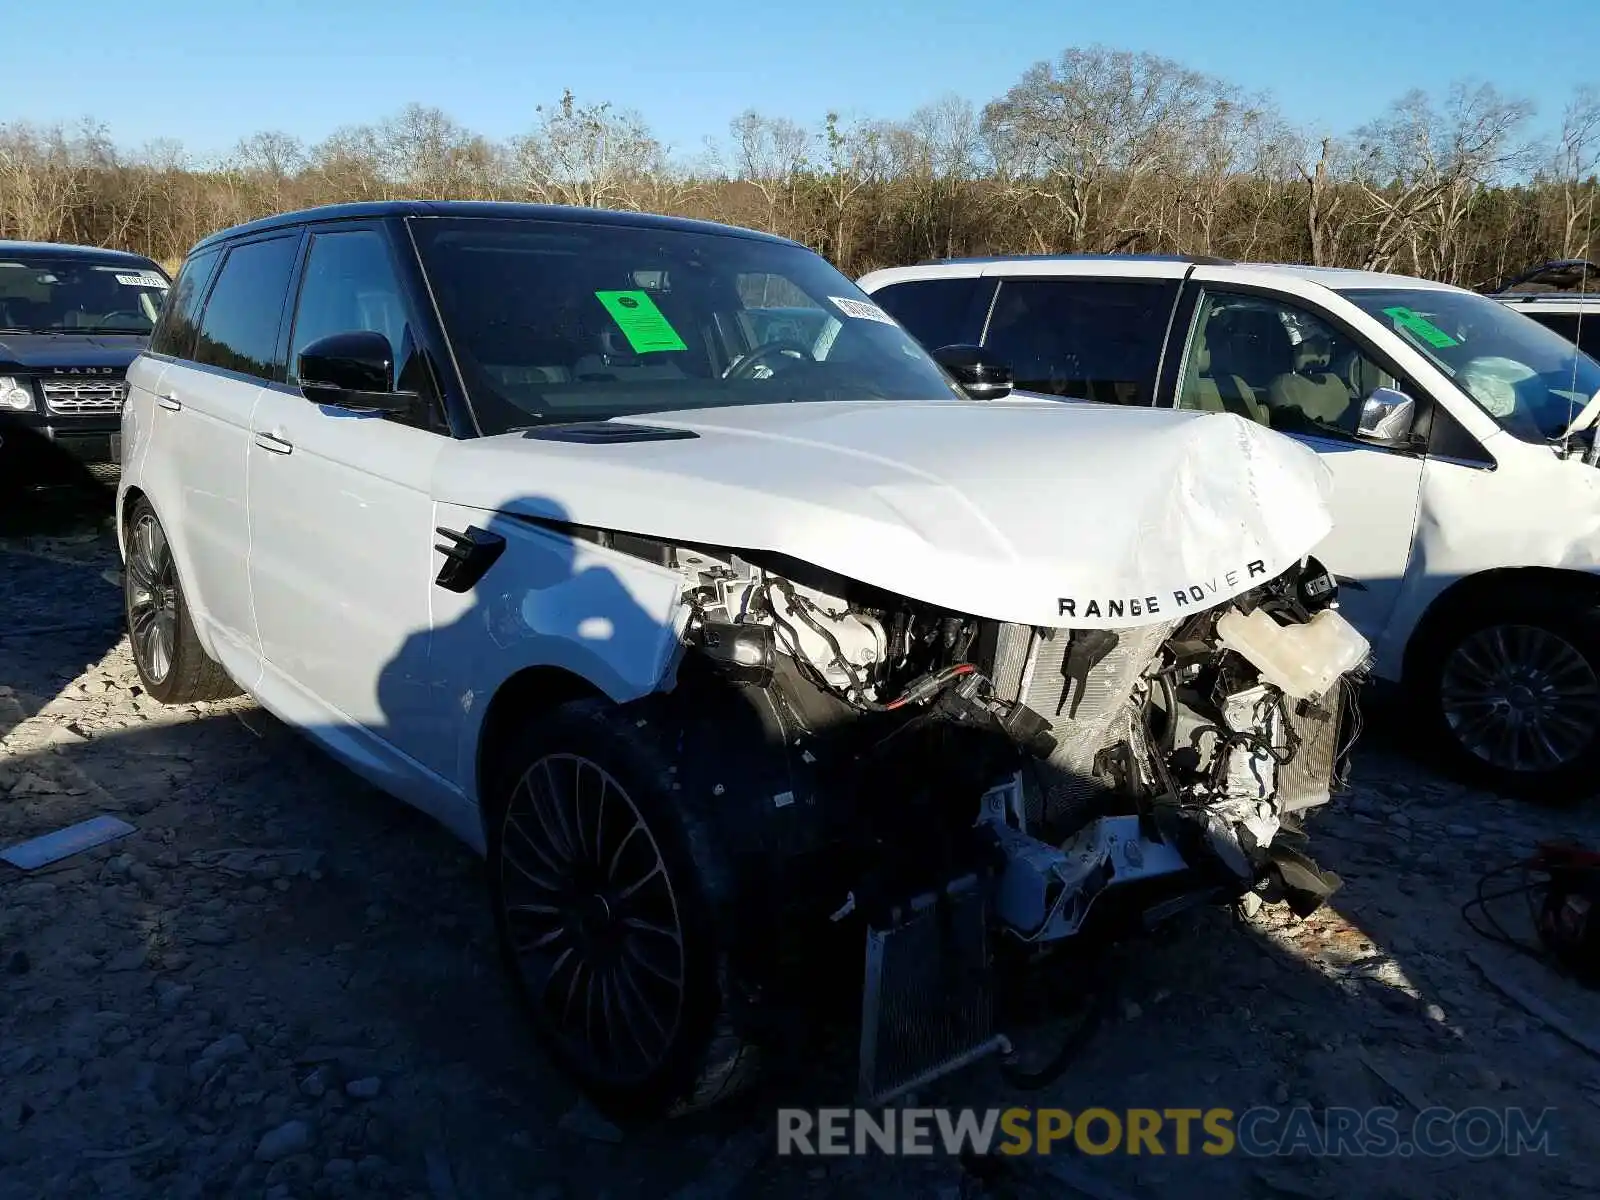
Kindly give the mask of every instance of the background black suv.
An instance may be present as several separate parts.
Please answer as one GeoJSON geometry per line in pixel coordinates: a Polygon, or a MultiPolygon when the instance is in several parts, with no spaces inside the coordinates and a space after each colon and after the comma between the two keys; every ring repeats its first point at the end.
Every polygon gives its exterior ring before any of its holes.
{"type": "Polygon", "coordinates": [[[136,254],[86,246],[0,241],[0,474],[35,474],[48,459],[64,452],[82,463],[116,463],[120,457],[120,418],[126,369],[147,343],[171,280],[156,262],[136,254]]]}

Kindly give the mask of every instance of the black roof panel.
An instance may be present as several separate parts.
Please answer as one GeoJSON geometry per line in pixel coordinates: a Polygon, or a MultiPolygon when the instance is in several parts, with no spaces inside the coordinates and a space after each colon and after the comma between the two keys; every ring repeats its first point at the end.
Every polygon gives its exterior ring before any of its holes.
{"type": "Polygon", "coordinates": [[[352,219],[463,217],[560,221],[596,225],[609,225],[735,236],[787,245],[799,244],[767,233],[704,221],[636,212],[586,208],[573,206],[487,201],[434,201],[400,200],[327,205],[275,215],[219,231],[198,242],[195,249],[220,240],[313,222],[352,219]]]}
{"type": "Polygon", "coordinates": [[[61,258],[78,258],[113,263],[137,264],[142,267],[158,266],[152,259],[131,252],[86,245],[0,240],[0,257],[8,255],[48,255],[61,258]]]}

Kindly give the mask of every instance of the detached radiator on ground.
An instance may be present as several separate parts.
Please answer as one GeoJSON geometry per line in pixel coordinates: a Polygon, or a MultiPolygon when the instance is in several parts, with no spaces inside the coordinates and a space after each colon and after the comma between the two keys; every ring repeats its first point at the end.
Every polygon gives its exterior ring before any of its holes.
{"type": "Polygon", "coordinates": [[[888,928],[868,928],[860,1053],[860,1096],[862,1104],[879,1105],[996,1050],[1002,1042],[993,1031],[992,971],[988,962],[988,910],[986,886],[974,875],[951,882],[942,892],[927,893],[897,910],[888,928]]]}

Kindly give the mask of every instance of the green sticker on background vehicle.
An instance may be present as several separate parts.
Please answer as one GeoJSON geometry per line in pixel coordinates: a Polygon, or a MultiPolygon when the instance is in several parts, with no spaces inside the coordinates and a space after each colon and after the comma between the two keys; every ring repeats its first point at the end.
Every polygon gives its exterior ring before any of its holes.
{"type": "Polygon", "coordinates": [[[599,291],[594,294],[614,320],[635,353],[687,350],[687,346],[648,293],[642,290],[621,290],[617,291],[599,291]]]}
{"type": "Polygon", "coordinates": [[[1396,306],[1383,309],[1384,313],[1392,318],[1397,327],[1408,331],[1431,347],[1438,348],[1446,348],[1458,345],[1456,339],[1435,325],[1424,316],[1405,306],[1396,306]]]}

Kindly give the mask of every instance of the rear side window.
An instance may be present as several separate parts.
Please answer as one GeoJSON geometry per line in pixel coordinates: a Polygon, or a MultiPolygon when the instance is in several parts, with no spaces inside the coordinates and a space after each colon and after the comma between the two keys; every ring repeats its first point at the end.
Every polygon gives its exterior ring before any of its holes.
{"type": "Polygon", "coordinates": [[[1179,284],[1170,280],[1068,280],[1024,279],[1003,282],[984,343],[997,360],[1012,366],[1017,389],[1074,398],[1129,405],[1152,405],[1161,352],[1179,284]]]}
{"type": "Polygon", "coordinates": [[[182,267],[175,286],[152,335],[149,348],[152,352],[181,358],[189,356],[194,346],[199,308],[221,253],[220,249],[211,249],[189,257],[182,267]]]}
{"type": "Polygon", "coordinates": [[[1531,311],[1529,307],[1518,307],[1517,311],[1523,312],[1534,320],[1572,342],[1592,357],[1600,359],[1600,307],[1583,313],[1580,323],[1580,315],[1576,313],[1551,313],[1531,311]]]}
{"type": "Polygon", "coordinates": [[[298,234],[233,247],[225,260],[202,317],[194,361],[266,380],[277,377],[276,349],[281,319],[299,245],[298,234]]]}
{"type": "Polygon", "coordinates": [[[992,289],[992,282],[975,277],[914,280],[890,285],[873,293],[873,300],[892,316],[929,351],[949,345],[977,342],[981,313],[975,321],[972,309],[980,284],[992,289]]]}

